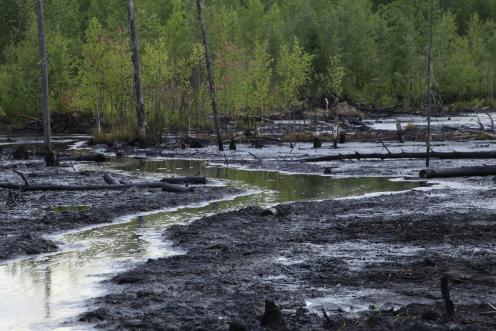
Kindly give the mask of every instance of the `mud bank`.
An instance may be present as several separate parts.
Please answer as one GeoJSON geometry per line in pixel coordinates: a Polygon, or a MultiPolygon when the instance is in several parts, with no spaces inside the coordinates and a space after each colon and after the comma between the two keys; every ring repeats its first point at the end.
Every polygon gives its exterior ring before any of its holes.
{"type": "MultiPolygon", "coordinates": [[[[276,145],[268,145],[263,148],[254,148],[247,144],[239,144],[236,151],[217,152],[216,147],[183,150],[179,149],[152,148],[140,150],[129,148],[124,155],[129,157],[157,161],[171,159],[184,159],[203,160],[216,164],[232,167],[237,167],[295,173],[301,173],[322,174],[330,170],[330,175],[336,177],[418,177],[419,171],[425,167],[425,159],[388,159],[382,160],[376,159],[333,161],[312,163],[302,162],[307,158],[343,154],[368,153],[389,153],[384,147],[375,143],[351,143],[340,145],[338,149],[332,148],[332,144],[324,143],[320,149],[314,149],[310,143],[297,143],[293,149],[288,144],[276,145]]],[[[495,142],[479,141],[462,142],[458,141],[434,142],[432,148],[437,152],[471,152],[475,151],[486,152],[494,150],[496,146],[495,142]]],[[[450,167],[486,165],[496,164],[496,160],[466,160],[449,160],[431,159],[431,167],[450,167]]],[[[409,142],[404,144],[394,143],[387,143],[388,150],[393,153],[409,152],[416,153],[425,152],[425,144],[409,142]]],[[[102,147],[99,151],[113,152],[102,147]]]]}
{"type": "MultiPolygon", "coordinates": [[[[194,191],[182,194],[165,192],[159,189],[131,189],[120,191],[43,192],[22,192],[0,189],[0,261],[26,255],[31,255],[55,251],[57,247],[55,243],[43,238],[43,235],[104,223],[109,223],[120,216],[155,210],[209,200],[219,199],[223,196],[234,192],[232,188],[216,187],[195,187],[194,191]]],[[[78,165],[65,167],[47,168],[39,161],[4,161],[0,168],[0,181],[5,182],[22,183],[22,179],[11,170],[16,170],[25,174],[31,183],[44,184],[104,184],[102,176],[104,172],[94,171],[77,171],[78,165]]],[[[123,174],[114,174],[115,178],[124,180],[128,182],[142,181],[144,179],[123,174]]]]}
{"type": "Polygon", "coordinates": [[[496,234],[494,216],[496,189],[491,179],[472,180],[470,188],[428,190],[374,197],[286,204],[284,216],[261,216],[262,209],[254,207],[204,218],[187,225],[171,227],[164,237],[188,253],[183,255],[149,261],[133,270],[120,274],[110,281],[111,294],[95,300],[96,309],[82,316],[81,320],[106,329],[147,330],[301,330],[493,330],[496,324],[495,308],[488,305],[496,303],[496,262],[494,238],[496,234]],[[452,299],[455,306],[455,321],[447,322],[439,283],[443,275],[449,275],[452,299]],[[281,310],[282,318],[275,318],[267,324],[267,316],[263,317],[266,300],[275,301],[281,310]]]}

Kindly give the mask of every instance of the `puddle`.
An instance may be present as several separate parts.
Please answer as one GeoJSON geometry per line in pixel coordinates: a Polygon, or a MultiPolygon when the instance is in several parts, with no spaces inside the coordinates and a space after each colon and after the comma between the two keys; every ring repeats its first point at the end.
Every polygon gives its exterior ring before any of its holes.
{"type": "Polygon", "coordinates": [[[227,168],[221,165],[213,165],[201,160],[176,160],[154,161],[128,160],[115,166],[119,169],[132,172],[159,173],[169,176],[175,174],[183,176],[194,175],[200,173],[210,178],[233,181],[239,183],[245,184],[273,192],[272,199],[266,203],[282,203],[286,202],[355,196],[378,192],[387,192],[407,190],[418,187],[420,183],[391,181],[389,178],[379,177],[335,178],[328,176],[305,174],[293,174],[271,171],[245,169],[231,166],[227,168]]]}
{"type": "MultiPolygon", "coordinates": [[[[185,223],[203,216],[253,205],[266,205],[281,202],[360,195],[371,192],[400,191],[417,187],[418,183],[394,182],[384,178],[351,178],[337,179],[314,175],[296,175],[264,171],[253,171],[209,165],[205,162],[185,160],[151,161],[124,160],[112,165],[118,169],[154,175],[161,173],[178,176],[195,174],[199,172],[208,177],[223,181],[238,188],[245,188],[248,193],[219,201],[142,214],[143,218],[129,217],[118,219],[116,223],[49,237],[62,243],[62,250],[56,253],[36,257],[32,259],[8,262],[0,266],[0,329],[10,330],[31,329],[91,329],[89,325],[78,325],[73,323],[76,316],[87,310],[88,300],[105,294],[105,286],[101,281],[150,258],[164,257],[183,253],[164,241],[162,236],[164,229],[173,224],[185,223]]],[[[85,206],[59,206],[60,210],[81,208],[85,206]]]]}

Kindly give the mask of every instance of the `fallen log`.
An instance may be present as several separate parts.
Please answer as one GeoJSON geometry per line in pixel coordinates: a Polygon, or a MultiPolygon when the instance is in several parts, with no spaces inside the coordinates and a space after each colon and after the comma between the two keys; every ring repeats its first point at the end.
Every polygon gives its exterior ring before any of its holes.
{"type": "Polygon", "coordinates": [[[168,177],[161,179],[161,182],[163,182],[171,184],[206,184],[207,180],[205,176],[188,176],[186,177],[168,177]]]}
{"type": "Polygon", "coordinates": [[[448,275],[445,275],[441,277],[441,286],[440,284],[442,296],[445,302],[446,313],[446,317],[448,321],[453,321],[455,318],[454,309],[454,305],[450,297],[449,280],[449,279],[448,275]]]}
{"type": "Polygon", "coordinates": [[[106,173],[104,173],[103,178],[105,182],[109,185],[115,185],[119,183],[110,175],[111,174],[106,173]]]}
{"type": "Polygon", "coordinates": [[[69,161],[88,162],[95,162],[100,163],[107,162],[107,157],[103,154],[89,154],[91,155],[87,155],[73,156],[60,158],[60,161],[69,161]]]}
{"type": "Polygon", "coordinates": [[[125,185],[129,183],[128,182],[121,180],[118,181],[109,174],[105,172],[103,177],[105,182],[110,185],[121,184],[125,185]]]}
{"type": "Polygon", "coordinates": [[[485,176],[496,175],[496,166],[473,166],[471,167],[443,168],[430,168],[424,169],[419,172],[419,177],[424,178],[440,178],[457,177],[480,176],[485,176]]]}
{"type": "MultiPolygon", "coordinates": [[[[365,159],[382,159],[380,160],[389,159],[423,159],[426,157],[426,153],[416,153],[412,152],[392,153],[387,154],[381,153],[361,153],[355,152],[355,154],[340,154],[316,157],[303,159],[304,162],[319,162],[328,161],[349,160],[354,159],[358,160],[365,159]]],[[[496,159],[496,152],[484,152],[431,152],[430,155],[432,158],[445,159],[496,159]]]]}
{"type": "Polygon", "coordinates": [[[102,185],[63,185],[41,184],[32,184],[28,186],[19,184],[7,183],[0,183],[0,188],[5,189],[12,189],[22,191],[82,191],[105,190],[120,190],[132,188],[160,188],[164,191],[179,193],[183,193],[193,191],[192,188],[161,182],[146,182],[144,183],[118,184],[102,185]]]}

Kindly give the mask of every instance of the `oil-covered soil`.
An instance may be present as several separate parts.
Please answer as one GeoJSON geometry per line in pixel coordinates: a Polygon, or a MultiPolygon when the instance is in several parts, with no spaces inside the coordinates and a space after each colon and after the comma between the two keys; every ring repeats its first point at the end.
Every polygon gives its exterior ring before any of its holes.
{"type": "Polygon", "coordinates": [[[110,294],[94,301],[94,310],[82,316],[81,320],[107,329],[144,330],[424,330],[493,330],[496,326],[496,260],[495,249],[496,223],[494,217],[496,198],[496,187],[491,178],[467,180],[457,188],[411,191],[404,193],[363,198],[296,203],[279,207],[280,216],[265,216],[262,209],[253,207],[203,218],[188,225],[175,226],[166,231],[164,238],[187,252],[183,255],[149,261],[134,269],[117,276],[110,281],[110,294]],[[454,320],[449,322],[440,288],[440,279],[447,275],[454,309],[454,320]]]}
{"type": "MultiPolygon", "coordinates": [[[[233,189],[218,187],[195,187],[193,192],[183,193],[176,193],[164,192],[160,189],[131,189],[119,191],[21,192],[14,190],[0,189],[0,261],[25,255],[31,255],[55,251],[57,247],[55,243],[44,238],[43,235],[114,221],[116,217],[182,205],[186,205],[196,202],[219,199],[224,195],[233,193],[233,189]]],[[[46,168],[40,160],[20,161],[4,160],[0,165],[0,182],[23,183],[21,178],[13,170],[23,173],[31,184],[104,184],[102,171],[81,170],[78,164],[67,165],[67,167],[46,168]]],[[[128,182],[139,182],[147,179],[117,173],[113,175],[117,180],[124,180],[128,182]]]]}

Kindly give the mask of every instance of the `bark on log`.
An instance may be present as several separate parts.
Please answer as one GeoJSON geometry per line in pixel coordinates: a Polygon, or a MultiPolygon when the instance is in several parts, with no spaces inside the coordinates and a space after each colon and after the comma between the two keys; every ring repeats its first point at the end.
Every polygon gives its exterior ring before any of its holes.
{"type": "Polygon", "coordinates": [[[29,186],[10,183],[0,183],[0,188],[7,189],[13,189],[23,191],[82,191],[105,190],[120,190],[132,188],[160,188],[165,191],[177,193],[183,193],[193,191],[192,188],[185,187],[162,182],[146,182],[144,183],[121,184],[103,185],[62,185],[40,184],[33,184],[29,186]]]}
{"type": "Polygon", "coordinates": [[[141,74],[140,55],[138,41],[138,36],[135,22],[134,5],[134,0],[128,0],[128,18],[129,26],[131,37],[132,59],[134,71],[134,78],[136,110],[137,114],[138,124],[138,137],[142,140],[145,136],[145,118],[144,103],[141,79],[141,74]]]}
{"type": "MultiPolygon", "coordinates": [[[[355,154],[341,154],[307,158],[302,161],[307,162],[318,162],[329,161],[348,160],[355,159],[357,160],[366,159],[425,159],[427,153],[410,153],[406,152],[386,154],[382,153],[360,153],[356,152],[355,154]]],[[[432,158],[447,159],[496,159],[496,152],[482,152],[431,152],[430,155],[432,158]]]]}
{"type": "Polygon", "coordinates": [[[48,67],[47,53],[46,49],[45,32],[44,0],[37,0],[37,18],[38,26],[39,48],[39,59],[40,73],[42,92],[43,125],[44,133],[45,155],[45,161],[47,166],[55,166],[57,162],[56,157],[52,149],[50,119],[49,96],[48,67]]]}
{"type": "Polygon", "coordinates": [[[496,175],[496,166],[475,166],[471,167],[445,168],[436,169],[432,168],[423,169],[419,173],[419,177],[424,178],[440,178],[457,177],[480,176],[485,176],[496,175]]]}
{"type": "Polygon", "coordinates": [[[119,183],[110,175],[111,174],[106,173],[105,172],[103,178],[105,182],[109,185],[115,185],[119,183]]]}
{"type": "Polygon", "coordinates": [[[88,155],[83,155],[79,156],[69,157],[60,158],[60,161],[69,161],[88,162],[95,162],[99,163],[103,162],[107,162],[107,157],[103,154],[92,154],[88,155]]]}
{"type": "Polygon", "coordinates": [[[170,177],[161,179],[161,182],[163,182],[171,184],[206,184],[207,180],[205,176],[190,176],[188,177],[170,177]]]}
{"type": "Polygon", "coordinates": [[[198,17],[201,32],[207,70],[207,75],[209,84],[211,101],[214,121],[214,128],[217,138],[218,145],[219,151],[224,151],[221,133],[220,132],[220,125],[218,115],[218,110],[216,97],[214,76],[213,71],[213,67],[209,51],[209,44],[207,35],[206,26],[204,21],[202,5],[202,0],[196,0],[198,17]]]}
{"type": "Polygon", "coordinates": [[[398,122],[396,124],[397,133],[399,142],[402,143],[404,143],[405,142],[403,136],[401,124],[398,120],[398,122]]]}
{"type": "Polygon", "coordinates": [[[449,277],[447,275],[443,275],[441,279],[441,286],[440,284],[442,296],[445,302],[446,312],[446,316],[448,321],[453,321],[455,318],[454,309],[454,305],[450,297],[449,281],[449,277]]]}

